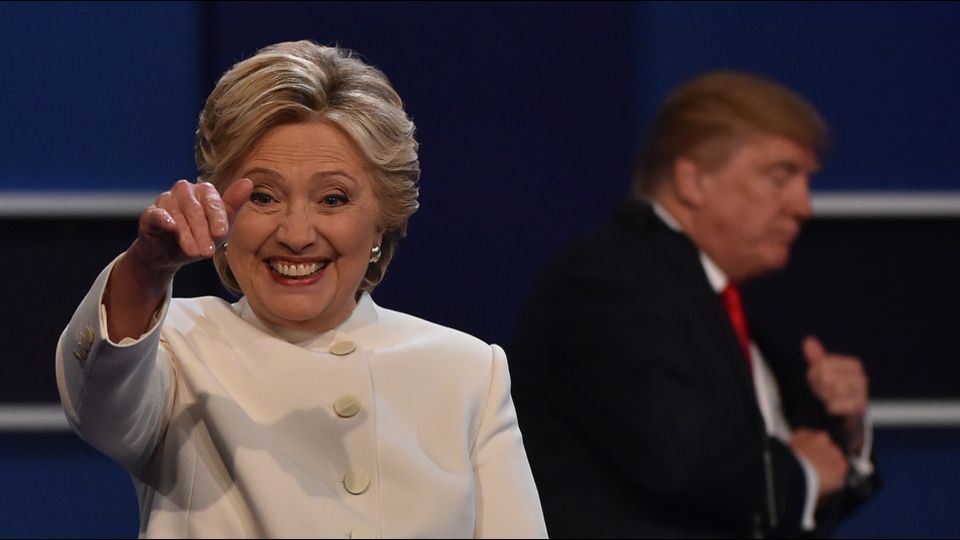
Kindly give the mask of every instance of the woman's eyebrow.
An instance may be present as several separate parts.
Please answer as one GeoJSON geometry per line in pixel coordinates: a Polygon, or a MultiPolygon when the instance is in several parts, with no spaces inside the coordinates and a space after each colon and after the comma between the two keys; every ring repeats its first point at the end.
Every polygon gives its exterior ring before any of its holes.
{"type": "Polygon", "coordinates": [[[336,179],[345,180],[353,187],[359,184],[357,178],[353,175],[342,169],[333,169],[335,170],[321,171],[314,174],[310,177],[311,183],[320,183],[336,179]]]}
{"type": "Polygon", "coordinates": [[[253,177],[251,176],[264,177],[268,180],[281,182],[282,183],[286,183],[286,179],[276,171],[261,167],[256,167],[243,173],[240,177],[253,177]]]}
{"type": "MultiPolygon", "coordinates": [[[[244,172],[240,177],[247,177],[255,181],[265,182],[283,188],[289,187],[290,181],[277,171],[263,167],[255,167],[244,172]]],[[[355,176],[345,170],[339,169],[321,171],[317,172],[310,176],[309,181],[310,184],[325,184],[332,180],[336,179],[345,180],[352,188],[359,184],[355,176]]],[[[323,187],[321,186],[315,186],[310,189],[323,187]]]]}
{"type": "Polygon", "coordinates": [[[321,171],[314,174],[312,176],[313,179],[322,179],[330,177],[344,177],[355,181],[354,175],[351,174],[341,169],[335,169],[333,170],[321,171]]]}

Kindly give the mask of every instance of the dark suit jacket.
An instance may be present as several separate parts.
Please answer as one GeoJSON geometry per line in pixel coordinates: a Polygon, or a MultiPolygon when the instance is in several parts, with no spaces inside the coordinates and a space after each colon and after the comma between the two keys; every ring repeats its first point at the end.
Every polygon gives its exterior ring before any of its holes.
{"type": "MultiPolygon", "coordinates": [[[[556,537],[721,536],[798,535],[806,490],[803,470],[791,451],[778,440],[767,436],[751,379],[723,304],[707,280],[696,247],[684,236],[668,228],[645,203],[629,202],[622,206],[613,225],[571,247],[548,268],[532,293],[511,349],[513,392],[524,440],[543,504],[549,535],[556,537]]],[[[831,430],[839,440],[839,423],[828,416],[807,385],[799,343],[784,347],[753,333],[777,379],[789,424],[831,430]]],[[[866,497],[873,484],[858,481],[858,491],[839,498],[818,516],[819,534],[827,534],[852,501],[866,497]]]]}

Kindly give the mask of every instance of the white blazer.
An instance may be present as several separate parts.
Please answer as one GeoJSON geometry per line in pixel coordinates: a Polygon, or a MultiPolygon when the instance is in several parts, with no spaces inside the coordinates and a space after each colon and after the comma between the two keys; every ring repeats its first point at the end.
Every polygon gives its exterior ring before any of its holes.
{"type": "Polygon", "coordinates": [[[101,300],[112,264],[102,272],[61,336],[57,351],[58,386],[67,417],[79,435],[130,472],[140,500],[142,537],[546,537],[546,532],[536,488],[526,459],[511,397],[509,375],[504,352],[469,335],[378,306],[364,294],[350,318],[335,329],[296,344],[284,340],[257,320],[244,300],[232,305],[218,298],[170,299],[169,291],[156,323],[141,339],[110,343],[101,300]]]}

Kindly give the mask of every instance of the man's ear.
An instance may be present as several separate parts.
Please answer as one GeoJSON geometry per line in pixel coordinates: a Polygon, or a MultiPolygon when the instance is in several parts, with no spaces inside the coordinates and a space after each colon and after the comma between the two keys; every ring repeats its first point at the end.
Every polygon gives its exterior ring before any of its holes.
{"type": "Polygon", "coordinates": [[[691,159],[684,156],[678,156],[675,160],[673,166],[673,184],[676,195],[684,204],[695,207],[702,205],[705,199],[703,176],[701,167],[691,159]]]}

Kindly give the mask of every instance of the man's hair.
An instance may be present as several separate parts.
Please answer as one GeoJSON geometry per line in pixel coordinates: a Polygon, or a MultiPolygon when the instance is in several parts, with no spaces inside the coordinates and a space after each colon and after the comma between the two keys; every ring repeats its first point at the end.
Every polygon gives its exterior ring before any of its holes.
{"type": "Polygon", "coordinates": [[[813,106],[798,94],[778,83],[755,75],[732,71],[715,71],[700,76],[676,88],[663,102],[653,121],[646,145],[638,163],[634,180],[634,195],[641,198],[652,196],[671,175],[676,158],[684,156],[709,169],[722,165],[737,147],[750,135],[763,134],[780,136],[819,153],[830,144],[827,125],[813,106]]]}

